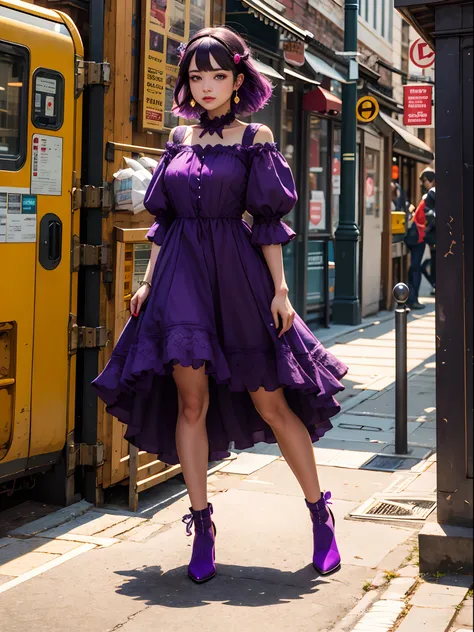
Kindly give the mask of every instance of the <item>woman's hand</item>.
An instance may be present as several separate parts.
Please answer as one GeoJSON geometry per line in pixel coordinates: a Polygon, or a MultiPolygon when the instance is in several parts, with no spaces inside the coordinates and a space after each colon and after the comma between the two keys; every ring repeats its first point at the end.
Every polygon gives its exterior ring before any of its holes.
{"type": "Polygon", "coordinates": [[[143,284],[137,291],[132,298],[130,302],[130,309],[132,316],[137,317],[140,311],[141,307],[147,298],[150,292],[150,286],[143,284]]]}
{"type": "Polygon", "coordinates": [[[281,318],[282,324],[282,328],[278,335],[279,338],[289,330],[293,325],[296,313],[288,298],[287,292],[282,293],[277,293],[274,298],[271,305],[271,312],[272,312],[276,330],[280,326],[279,317],[281,318]]]}

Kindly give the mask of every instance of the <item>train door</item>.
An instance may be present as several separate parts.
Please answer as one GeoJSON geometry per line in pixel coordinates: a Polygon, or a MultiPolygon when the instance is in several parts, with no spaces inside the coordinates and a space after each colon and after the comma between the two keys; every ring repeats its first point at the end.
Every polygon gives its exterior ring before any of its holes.
{"type": "Polygon", "coordinates": [[[71,246],[73,233],[78,234],[79,213],[72,212],[71,197],[74,172],[80,172],[80,98],[75,89],[75,63],[77,55],[83,56],[82,44],[73,24],[67,16],[26,3],[0,0],[0,328],[0,482],[28,472],[48,467],[59,460],[68,434],[73,428],[74,359],[68,353],[68,333],[70,312],[76,313],[77,275],[71,271],[71,246]]]}

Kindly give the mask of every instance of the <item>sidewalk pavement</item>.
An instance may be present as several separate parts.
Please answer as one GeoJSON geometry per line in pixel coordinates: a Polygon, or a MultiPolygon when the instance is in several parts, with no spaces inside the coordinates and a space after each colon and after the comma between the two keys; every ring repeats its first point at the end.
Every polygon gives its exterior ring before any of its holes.
{"type": "Polygon", "coordinates": [[[193,539],[185,537],[181,517],[188,512],[188,499],[183,481],[179,476],[141,494],[138,513],[127,512],[126,488],[113,488],[105,508],[95,508],[83,501],[18,528],[0,541],[0,601],[2,632],[101,632],[112,631],[137,632],[155,628],[169,632],[191,628],[202,632],[254,630],[270,624],[275,631],[307,632],[390,632],[396,628],[401,632],[456,632],[472,629],[472,592],[467,593],[473,579],[465,576],[420,578],[416,564],[417,534],[425,520],[434,520],[436,479],[435,428],[435,353],[434,302],[428,298],[426,311],[410,315],[408,328],[409,408],[409,455],[394,455],[394,340],[393,317],[341,334],[327,346],[350,366],[341,412],[334,420],[334,430],[314,446],[323,488],[331,490],[343,565],[340,571],[329,577],[319,577],[311,565],[311,525],[300,489],[277,447],[261,444],[209,466],[208,486],[217,528],[218,577],[205,585],[194,585],[185,575],[193,539]]]}

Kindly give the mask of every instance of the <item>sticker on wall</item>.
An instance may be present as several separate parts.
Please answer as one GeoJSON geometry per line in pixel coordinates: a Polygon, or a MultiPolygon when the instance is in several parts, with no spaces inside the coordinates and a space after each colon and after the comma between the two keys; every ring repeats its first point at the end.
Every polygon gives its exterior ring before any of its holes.
{"type": "Polygon", "coordinates": [[[36,196],[22,191],[28,191],[28,189],[15,189],[9,187],[7,191],[4,187],[0,191],[0,243],[36,243],[37,200],[36,196]]]}
{"type": "MultiPolygon", "coordinates": [[[[33,134],[32,157],[31,193],[41,195],[60,196],[62,193],[62,168],[63,138],[39,134],[33,134]]],[[[52,99],[49,97],[46,103],[52,99]]],[[[52,106],[54,110],[54,100],[52,106]]]]}
{"type": "Polygon", "coordinates": [[[356,113],[357,119],[361,122],[368,123],[372,121],[378,116],[379,112],[379,105],[377,101],[374,97],[368,96],[363,96],[357,101],[356,108],[356,113]]]}
{"type": "Polygon", "coordinates": [[[45,115],[48,116],[54,116],[54,97],[52,96],[47,96],[46,100],[45,101],[45,115]]]}
{"type": "Polygon", "coordinates": [[[57,90],[57,80],[53,78],[45,77],[38,77],[36,80],[36,90],[39,92],[43,92],[49,94],[55,95],[57,90]]]}

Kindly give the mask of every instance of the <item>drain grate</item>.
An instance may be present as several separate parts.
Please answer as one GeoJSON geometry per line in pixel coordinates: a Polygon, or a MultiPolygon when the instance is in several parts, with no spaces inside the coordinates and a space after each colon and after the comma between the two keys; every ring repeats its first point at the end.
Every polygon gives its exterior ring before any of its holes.
{"type": "Polygon", "coordinates": [[[372,497],[353,512],[349,513],[351,517],[356,517],[369,519],[410,520],[425,520],[436,507],[436,500],[432,495],[414,496],[412,495],[394,494],[381,497],[372,497]]]}
{"type": "Polygon", "coordinates": [[[420,463],[421,459],[410,457],[387,455],[380,454],[375,456],[362,466],[361,469],[386,471],[407,470],[411,470],[416,465],[420,463]]]}

